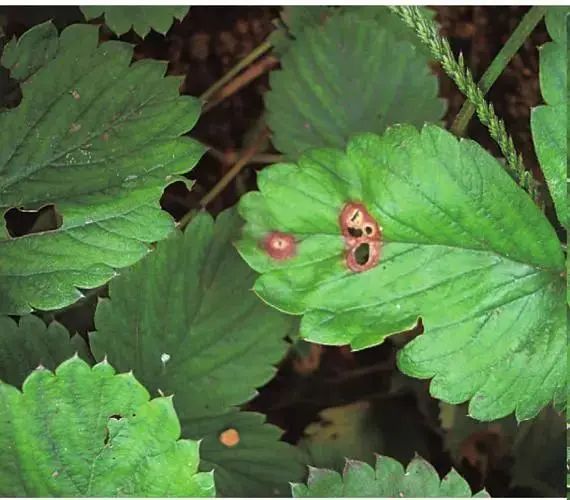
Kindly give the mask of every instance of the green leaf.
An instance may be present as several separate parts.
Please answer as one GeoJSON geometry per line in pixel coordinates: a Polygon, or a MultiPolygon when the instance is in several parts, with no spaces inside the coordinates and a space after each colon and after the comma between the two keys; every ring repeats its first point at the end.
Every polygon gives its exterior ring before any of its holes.
{"type": "Polygon", "coordinates": [[[60,365],[54,374],[44,369],[35,370],[23,383],[23,393],[8,384],[0,383],[0,490],[4,496],[72,497],[139,496],[159,497],[178,496],[214,496],[212,473],[197,473],[199,457],[197,441],[179,440],[180,427],[170,398],[157,398],[150,401],[148,391],[130,374],[115,375],[114,369],[105,361],[92,368],[75,356],[60,365]]]}
{"type": "Polygon", "coordinates": [[[250,291],[256,276],[241,260],[231,243],[236,238],[242,222],[235,211],[221,213],[216,222],[206,213],[197,214],[184,233],[178,233],[158,245],[154,253],[110,283],[110,299],[99,302],[95,318],[96,332],[90,335],[92,349],[97,360],[107,355],[112,364],[123,370],[133,369],[136,376],[151,390],[175,395],[175,406],[186,438],[204,439],[203,457],[207,468],[216,467],[217,493],[229,496],[272,495],[274,489],[283,490],[290,481],[303,477],[303,467],[294,449],[278,441],[279,433],[272,427],[264,426],[260,416],[234,413],[233,408],[250,400],[256,395],[256,389],[271,379],[275,371],[274,365],[281,360],[287,348],[283,339],[298,323],[293,318],[280,314],[265,305],[250,291]],[[223,430],[236,429],[240,437],[236,446],[217,446],[223,430]],[[251,466],[252,461],[261,464],[258,471],[251,466]]]}
{"type": "Polygon", "coordinates": [[[336,9],[333,7],[313,5],[315,6],[305,6],[287,5],[282,7],[280,15],[280,20],[275,23],[282,28],[274,30],[270,35],[269,39],[275,52],[281,56],[290,48],[296,38],[306,29],[323,25],[329,17],[335,13],[336,9]]]}
{"type": "Polygon", "coordinates": [[[221,415],[207,417],[193,421],[188,427],[188,436],[197,439],[203,437],[201,444],[201,462],[200,469],[206,471],[215,469],[216,490],[220,496],[233,497],[290,497],[290,481],[302,480],[305,476],[306,457],[294,447],[280,440],[282,430],[275,426],[265,423],[265,416],[258,413],[233,409],[221,415]],[[240,441],[232,448],[222,442],[224,433],[236,431],[240,441]]]}
{"type": "Polygon", "coordinates": [[[3,213],[13,207],[35,210],[52,203],[64,221],[58,229],[11,238],[5,226],[0,226],[0,313],[21,314],[33,309],[56,309],[69,305],[82,296],[78,288],[87,289],[102,285],[116,274],[116,269],[131,265],[150,252],[150,244],[167,236],[174,227],[171,217],[160,209],[159,200],[165,186],[176,180],[175,174],[189,171],[203,154],[203,147],[193,140],[179,137],[192,128],[199,115],[200,106],[197,99],[179,95],[180,78],[164,77],[166,63],[143,59],[130,65],[133,47],[123,42],[111,41],[98,45],[98,28],[86,25],[71,25],[58,36],[51,22],[34,27],[6,49],[2,61],[18,78],[26,80],[22,83],[23,97],[19,107],[0,113],[0,209],[3,213]]]}
{"type": "Polygon", "coordinates": [[[540,84],[543,97],[546,104],[533,109],[531,115],[531,126],[533,139],[540,164],[554,202],[559,220],[567,228],[569,221],[567,185],[567,168],[568,148],[566,128],[567,124],[567,52],[566,23],[568,8],[549,7],[546,17],[547,27],[553,40],[540,48],[540,84]]]}
{"type": "MultiPolygon", "coordinates": [[[[373,19],[384,29],[388,30],[393,38],[400,41],[406,41],[414,45],[417,51],[425,55],[428,60],[434,59],[430,51],[419,39],[414,30],[402,21],[400,17],[391,11],[389,7],[377,5],[368,5],[366,6],[347,6],[343,7],[343,11],[353,13],[364,19],[373,19]]],[[[417,6],[423,16],[435,22],[436,11],[429,7],[417,6]]]]}
{"type": "Polygon", "coordinates": [[[93,19],[105,15],[105,22],[112,31],[119,35],[126,34],[132,27],[135,32],[144,38],[152,29],[164,35],[170,28],[174,19],[182,20],[189,11],[189,7],[180,5],[172,6],[123,6],[116,5],[112,6],[80,6],[81,10],[87,20],[93,19]]]}
{"type": "Polygon", "coordinates": [[[471,140],[457,141],[450,133],[429,124],[420,133],[409,125],[390,128],[383,137],[369,134],[351,139],[346,153],[330,149],[315,150],[304,155],[297,164],[282,164],[262,170],[257,179],[260,191],[244,195],[239,208],[247,223],[237,250],[260,275],[253,288],[264,301],[285,312],[303,315],[300,334],[309,341],[332,345],[350,344],[355,350],[381,343],[387,336],[413,327],[421,316],[425,331],[399,353],[399,367],[404,373],[419,378],[432,378],[431,395],[455,404],[471,399],[470,414],[480,420],[495,419],[515,411],[519,420],[531,418],[553,398],[558,408],[566,402],[566,339],[564,259],[556,234],[542,213],[514,183],[492,156],[471,140]],[[272,258],[267,244],[276,232],[292,249],[285,258],[272,258]],[[344,213],[350,219],[359,212],[364,225],[340,224],[344,213]],[[354,231],[371,230],[373,235],[356,238],[354,231]],[[358,251],[369,249],[358,265],[358,251]],[[357,211],[353,203],[363,204],[357,211]]]}
{"type": "Polygon", "coordinates": [[[90,356],[88,348],[82,337],[77,334],[70,338],[68,331],[56,321],[46,327],[42,320],[32,315],[26,315],[20,319],[19,325],[12,318],[0,316],[0,380],[14,386],[20,387],[26,377],[40,365],[48,369],[53,370],[62,362],[77,353],[82,359],[89,361],[90,356]]]}
{"type": "MultiPolygon", "coordinates": [[[[390,32],[391,37],[399,41],[405,40],[415,45],[416,49],[424,53],[431,59],[429,51],[419,40],[415,32],[411,29],[396,15],[387,6],[349,6],[333,7],[312,5],[312,6],[285,5],[282,9],[280,17],[282,24],[286,27],[287,35],[283,35],[283,30],[276,30],[269,36],[275,51],[281,56],[285,53],[304,30],[321,26],[331,17],[337,13],[349,12],[363,19],[375,20],[381,28],[390,32]]],[[[426,7],[419,7],[423,14],[429,18],[434,18],[435,11],[426,7]]]]}
{"type": "Polygon", "coordinates": [[[570,12],[570,8],[567,6],[549,6],[546,12],[545,21],[548,32],[553,40],[555,40],[561,43],[565,41],[567,28],[568,16],[570,12]]]}
{"type": "Polygon", "coordinates": [[[349,137],[357,133],[367,131],[380,133],[393,123],[408,122],[419,126],[428,121],[438,121],[443,115],[445,108],[444,102],[438,98],[438,79],[430,72],[427,56],[418,53],[408,41],[399,41],[386,29],[373,19],[363,19],[353,13],[332,16],[323,27],[304,30],[281,60],[282,70],[272,72],[270,76],[271,91],[266,94],[267,120],[273,132],[272,140],[277,149],[295,159],[308,148],[328,146],[344,147],[349,137]]]}
{"type": "MultiPolygon", "coordinates": [[[[390,457],[378,456],[376,462],[375,468],[363,462],[352,460],[347,460],[342,476],[336,472],[324,469],[310,469],[307,485],[299,484],[292,485],[293,497],[373,497],[378,498],[397,497],[472,497],[472,492],[467,482],[453,468],[441,481],[436,470],[427,462],[418,456],[412,460],[406,469],[398,462],[390,457]]],[[[474,496],[481,497],[489,497],[484,490],[474,496]]]]}

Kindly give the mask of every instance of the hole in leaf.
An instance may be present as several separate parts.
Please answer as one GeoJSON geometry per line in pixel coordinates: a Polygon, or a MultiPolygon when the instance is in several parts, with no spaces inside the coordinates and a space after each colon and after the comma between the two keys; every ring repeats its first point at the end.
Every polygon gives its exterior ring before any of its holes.
{"type": "Polygon", "coordinates": [[[123,417],[122,416],[118,414],[113,414],[115,415],[112,415],[108,418],[111,419],[119,420],[123,417]]]}
{"type": "Polygon", "coordinates": [[[45,206],[38,210],[25,210],[14,207],[5,212],[4,217],[7,229],[10,236],[15,237],[20,237],[29,234],[37,233],[55,230],[61,227],[63,219],[56,209],[54,205],[50,204],[45,206]]]}
{"type": "Polygon", "coordinates": [[[347,250],[346,254],[346,264],[351,271],[358,272],[363,272],[377,265],[380,259],[382,240],[382,231],[375,218],[371,215],[363,204],[359,202],[349,202],[344,205],[339,217],[339,222],[341,230],[347,250]]]}
{"type": "Polygon", "coordinates": [[[166,187],[160,200],[161,208],[166,211],[177,220],[181,218],[192,209],[196,208],[197,204],[197,200],[195,198],[195,194],[192,193],[188,186],[188,184],[182,181],[176,181],[166,187]]]}
{"type": "Polygon", "coordinates": [[[368,263],[370,256],[370,245],[367,243],[362,243],[356,248],[355,253],[355,259],[358,264],[362,266],[368,263]]]}
{"type": "Polygon", "coordinates": [[[362,236],[363,234],[362,230],[357,228],[352,227],[348,227],[347,230],[349,234],[353,237],[358,238],[362,236]]]}

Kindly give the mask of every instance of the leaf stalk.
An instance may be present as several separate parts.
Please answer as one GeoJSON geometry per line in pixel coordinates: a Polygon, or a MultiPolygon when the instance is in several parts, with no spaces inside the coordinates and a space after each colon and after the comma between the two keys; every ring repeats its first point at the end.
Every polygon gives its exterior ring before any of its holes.
{"type": "MultiPolygon", "coordinates": [[[[478,86],[483,94],[487,93],[513,57],[524,43],[530,34],[546,13],[546,6],[533,6],[525,15],[505,44],[498,53],[479,81],[478,86]]],[[[475,107],[471,101],[466,100],[451,127],[451,131],[458,136],[463,136],[472,117],[475,111],[475,107]]]]}
{"type": "Polygon", "coordinates": [[[211,86],[200,96],[201,102],[207,102],[216,93],[229,82],[245,68],[262,55],[269,51],[272,47],[272,44],[266,40],[254,49],[211,86]]]}

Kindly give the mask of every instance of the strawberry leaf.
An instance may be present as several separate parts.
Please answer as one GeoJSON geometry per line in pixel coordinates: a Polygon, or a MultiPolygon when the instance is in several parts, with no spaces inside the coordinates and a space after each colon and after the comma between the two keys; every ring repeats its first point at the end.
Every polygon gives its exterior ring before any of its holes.
{"type": "Polygon", "coordinates": [[[112,6],[80,6],[81,10],[87,20],[93,19],[104,15],[106,23],[112,31],[119,35],[126,34],[132,27],[138,35],[144,38],[152,29],[160,33],[165,34],[170,28],[174,19],[182,20],[189,11],[189,7],[180,5],[176,6],[125,6],[116,5],[112,6]]]}
{"type": "MultiPolygon", "coordinates": [[[[287,5],[282,8],[280,15],[280,24],[286,28],[286,34],[283,29],[277,29],[270,36],[270,40],[276,52],[280,55],[284,54],[305,29],[322,26],[328,19],[336,14],[348,12],[358,16],[362,19],[370,19],[376,21],[381,28],[390,32],[391,37],[397,40],[406,40],[415,46],[417,50],[426,54],[428,58],[432,58],[430,52],[418,39],[413,30],[408,27],[403,21],[386,6],[377,5],[373,6],[347,6],[333,7],[313,5],[309,6],[287,5]]],[[[419,7],[423,14],[432,20],[435,16],[435,11],[427,7],[419,7]]]]}
{"type": "Polygon", "coordinates": [[[566,21],[569,8],[549,7],[546,17],[547,28],[553,40],[540,48],[540,84],[543,97],[546,105],[536,107],[532,110],[531,119],[531,126],[533,139],[538,157],[553,200],[559,220],[567,229],[569,222],[567,184],[567,165],[568,149],[566,128],[567,122],[567,52],[566,21]]]}
{"type": "Polygon", "coordinates": [[[419,132],[410,126],[393,127],[382,137],[367,133],[350,141],[346,153],[330,149],[315,150],[304,155],[297,164],[276,165],[260,172],[258,179],[259,192],[248,193],[240,202],[240,210],[247,223],[237,250],[260,275],[253,288],[264,301],[285,312],[303,315],[300,334],[309,341],[332,345],[350,344],[356,350],[381,343],[388,336],[413,327],[421,316],[426,331],[400,351],[399,366],[404,373],[420,378],[432,378],[431,395],[454,404],[470,400],[470,415],[481,420],[495,419],[515,411],[519,420],[531,418],[553,399],[559,408],[565,405],[566,369],[565,267],[562,250],[551,224],[490,154],[470,140],[457,141],[451,134],[431,124],[419,132]],[[273,243],[289,250],[285,254],[272,251],[273,243]]]}
{"type": "MultiPolygon", "coordinates": [[[[366,463],[348,459],[342,475],[338,473],[327,469],[310,469],[307,485],[299,484],[292,485],[293,497],[363,497],[384,498],[421,497],[425,498],[436,497],[473,497],[472,492],[467,482],[453,468],[441,481],[436,470],[426,461],[418,456],[412,460],[406,469],[398,462],[390,457],[378,456],[374,468],[366,463]]],[[[488,497],[487,492],[483,490],[474,497],[488,497]]]]}
{"type": "Polygon", "coordinates": [[[62,362],[76,354],[86,361],[90,360],[89,350],[83,338],[77,334],[71,337],[65,327],[54,321],[47,328],[42,320],[32,315],[26,315],[21,318],[18,324],[9,317],[0,316],[0,380],[13,386],[20,387],[26,377],[40,365],[48,369],[53,370],[62,362]]]}
{"type": "Polygon", "coordinates": [[[216,486],[218,493],[227,496],[258,495],[267,496],[286,492],[288,482],[303,477],[303,468],[295,449],[280,441],[278,429],[264,424],[261,415],[235,412],[235,407],[248,401],[256,395],[256,389],[271,379],[275,371],[274,365],[282,358],[287,348],[283,338],[298,325],[293,318],[280,314],[263,304],[250,290],[256,276],[241,260],[231,243],[242,224],[236,211],[222,213],[215,222],[207,213],[197,214],[184,233],[177,233],[158,245],[154,253],[110,283],[110,299],[99,302],[95,317],[96,331],[89,337],[95,357],[101,360],[106,354],[112,364],[123,370],[133,369],[136,376],[151,390],[173,395],[185,438],[204,439],[202,470],[216,469],[216,486]],[[259,464],[259,470],[251,477],[252,462],[259,464]],[[221,434],[229,430],[230,442],[221,434]]]}
{"type": "Polygon", "coordinates": [[[54,374],[45,369],[36,370],[23,383],[23,392],[0,381],[0,490],[5,496],[23,497],[39,497],[182,496],[214,496],[213,474],[197,472],[199,458],[197,441],[179,440],[180,427],[170,398],[156,398],[149,402],[149,394],[130,373],[118,375],[106,361],[91,368],[83,361],[75,357],[60,365],[54,374]]]}
{"type": "Polygon", "coordinates": [[[406,122],[419,126],[428,121],[438,121],[444,115],[445,103],[437,97],[438,79],[430,73],[427,56],[418,52],[410,42],[396,39],[390,31],[373,18],[364,18],[354,13],[333,15],[323,26],[307,28],[300,33],[281,61],[282,70],[272,72],[270,76],[271,91],[266,94],[267,120],[272,132],[275,147],[293,159],[309,148],[327,146],[344,147],[351,135],[366,131],[380,133],[393,123],[406,122]]]}
{"type": "Polygon", "coordinates": [[[22,84],[23,98],[18,107],[0,113],[0,207],[3,213],[14,207],[33,211],[52,203],[64,220],[60,228],[11,238],[6,225],[0,226],[0,313],[23,314],[33,308],[47,310],[67,306],[82,296],[78,288],[87,289],[102,285],[116,274],[115,270],[133,264],[149,252],[151,243],[167,236],[173,230],[173,220],[159,207],[159,199],[165,186],[175,180],[175,174],[189,171],[203,154],[203,147],[194,141],[180,136],[190,130],[198,118],[200,106],[196,98],[179,96],[180,78],[164,77],[167,64],[145,59],[131,64],[132,45],[114,41],[98,44],[98,30],[95,26],[71,25],[58,36],[51,22],[33,27],[18,40],[12,40],[5,49],[2,62],[22,84]]]}

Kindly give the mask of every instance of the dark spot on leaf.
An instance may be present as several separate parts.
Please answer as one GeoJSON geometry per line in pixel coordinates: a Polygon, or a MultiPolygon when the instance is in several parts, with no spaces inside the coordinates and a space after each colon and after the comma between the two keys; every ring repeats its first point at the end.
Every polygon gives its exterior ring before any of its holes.
{"type": "Polygon", "coordinates": [[[37,233],[55,230],[61,227],[63,219],[56,209],[54,205],[50,204],[43,207],[38,210],[27,210],[14,207],[5,212],[4,217],[7,230],[9,235],[13,237],[20,237],[28,234],[37,233]]]}

